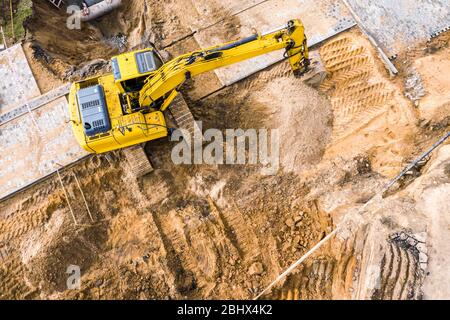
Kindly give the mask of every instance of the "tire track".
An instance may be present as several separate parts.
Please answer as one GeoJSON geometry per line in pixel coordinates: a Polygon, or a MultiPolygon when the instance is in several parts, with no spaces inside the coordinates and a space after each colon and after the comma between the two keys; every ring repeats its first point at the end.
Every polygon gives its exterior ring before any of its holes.
{"type": "Polygon", "coordinates": [[[261,251],[258,242],[258,238],[254,232],[252,228],[248,227],[248,224],[243,215],[239,210],[236,205],[229,209],[225,209],[221,211],[221,216],[223,220],[224,225],[228,226],[229,231],[227,235],[231,242],[235,245],[242,256],[241,258],[245,261],[250,261],[256,259],[260,255],[261,251]]]}
{"type": "Polygon", "coordinates": [[[288,277],[285,283],[281,288],[275,289],[273,291],[267,298],[277,300],[296,300],[319,299],[331,299],[331,288],[335,278],[334,276],[337,269],[336,266],[336,260],[328,256],[318,257],[318,258],[302,268],[296,273],[288,277]]]}
{"type": "Polygon", "coordinates": [[[374,293],[373,299],[396,300],[404,300],[417,299],[417,294],[416,289],[421,277],[419,269],[419,264],[417,258],[410,248],[399,245],[395,243],[389,242],[384,248],[386,249],[381,262],[380,287],[377,292],[381,294],[374,293]]]}
{"type": "Polygon", "coordinates": [[[350,136],[361,129],[366,127],[372,120],[389,111],[391,105],[396,105],[396,99],[391,85],[379,77],[375,60],[368,48],[348,34],[327,44],[321,48],[320,52],[326,68],[330,72],[329,76],[319,88],[330,95],[334,115],[333,130],[333,140],[334,144],[350,136]]]}

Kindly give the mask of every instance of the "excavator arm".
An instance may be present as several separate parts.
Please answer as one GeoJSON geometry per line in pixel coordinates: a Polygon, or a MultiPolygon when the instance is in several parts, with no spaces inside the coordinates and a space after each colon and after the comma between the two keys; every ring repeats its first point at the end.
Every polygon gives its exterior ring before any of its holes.
{"type": "Polygon", "coordinates": [[[263,34],[256,34],[247,38],[183,55],[165,64],[150,76],[146,80],[144,85],[139,94],[139,102],[142,107],[151,107],[155,105],[160,105],[159,110],[164,111],[176,96],[181,87],[185,81],[200,74],[233,64],[277,50],[285,49],[285,55],[289,60],[295,75],[300,76],[307,70],[309,63],[309,59],[307,41],[304,31],[304,27],[300,20],[291,20],[284,26],[273,31],[263,34]]]}

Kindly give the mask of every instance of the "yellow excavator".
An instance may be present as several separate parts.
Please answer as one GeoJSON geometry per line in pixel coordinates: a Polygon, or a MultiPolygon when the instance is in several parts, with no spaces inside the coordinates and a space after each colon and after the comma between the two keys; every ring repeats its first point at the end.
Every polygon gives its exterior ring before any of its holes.
{"type": "Polygon", "coordinates": [[[308,47],[303,25],[300,20],[291,20],[285,26],[264,34],[255,34],[247,38],[182,55],[164,64],[158,53],[152,49],[145,49],[122,54],[112,58],[112,73],[74,83],[71,88],[69,97],[70,117],[76,140],[87,151],[93,153],[103,153],[139,144],[168,136],[169,132],[166,123],[164,112],[171,104],[185,82],[197,75],[277,50],[285,49],[285,57],[289,59],[294,74],[300,76],[307,71],[309,64],[308,47]]]}

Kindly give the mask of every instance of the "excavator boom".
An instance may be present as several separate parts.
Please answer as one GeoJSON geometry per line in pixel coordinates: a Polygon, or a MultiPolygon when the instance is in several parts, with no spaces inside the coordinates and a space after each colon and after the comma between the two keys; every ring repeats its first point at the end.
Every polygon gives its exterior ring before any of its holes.
{"type": "MultiPolygon", "coordinates": [[[[294,74],[299,75],[306,71],[308,64],[308,49],[303,24],[298,20],[292,20],[286,25],[278,29],[262,35],[257,34],[241,40],[209,48],[184,55],[177,58],[169,62],[159,69],[155,74],[148,77],[144,86],[140,93],[140,97],[139,101],[141,106],[150,106],[161,98],[174,97],[174,94],[170,95],[173,90],[178,90],[186,80],[197,75],[230,65],[277,50],[285,49],[285,55],[289,58],[294,74]]],[[[160,110],[164,110],[170,103],[166,102],[160,110]]]]}

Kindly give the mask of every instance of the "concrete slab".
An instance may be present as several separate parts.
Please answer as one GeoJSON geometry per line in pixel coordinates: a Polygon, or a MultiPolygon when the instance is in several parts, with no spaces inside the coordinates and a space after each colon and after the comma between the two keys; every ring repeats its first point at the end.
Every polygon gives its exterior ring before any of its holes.
{"type": "Polygon", "coordinates": [[[0,199],[4,198],[9,195],[51,174],[58,169],[84,157],[87,153],[75,142],[69,122],[68,105],[66,97],[61,97],[31,112],[32,116],[28,113],[0,126],[0,144],[1,148],[0,163],[0,199]]]}
{"type": "Polygon", "coordinates": [[[20,104],[41,94],[38,86],[35,80],[21,45],[19,44],[0,52],[0,115],[10,111],[20,104]]]}
{"type": "MultiPolygon", "coordinates": [[[[251,35],[254,29],[263,32],[272,30],[284,24],[289,20],[295,18],[300,18],[305,25],[308,38],[310,43],[316,43],[336,32],[355,24],[355,22],[347,8],[342,4],[333,0],[247,0],[243,1],[237,0],[232,0],[224,2],[220,0],[191,0],[200,17],[193,17],[191,28],[196,31],[195,38],[201,47],[206,47],[241,38],[251,35]],[[225,12],[224,16],[216,14],[218,12],[225,12]],[[227,23],[221,23],[221,19],[226,19],[227,23]]],[[[274,63],[282,58],[282,52],[275,52],[270,54],[252,59],[238,64],[215,71],[222,84],[229,85],[274,63]]]]}
{"type": "Polygon", "coordinates": [[[389,0],[346,0],[361,20],[364,28],[383,46],[388,55],[392,56],[409,46],[415,45],[419,41],[427,40],[432,34],[450,26],[450,2],[447,0],[399,0],[395,1],[389,0]]]}

